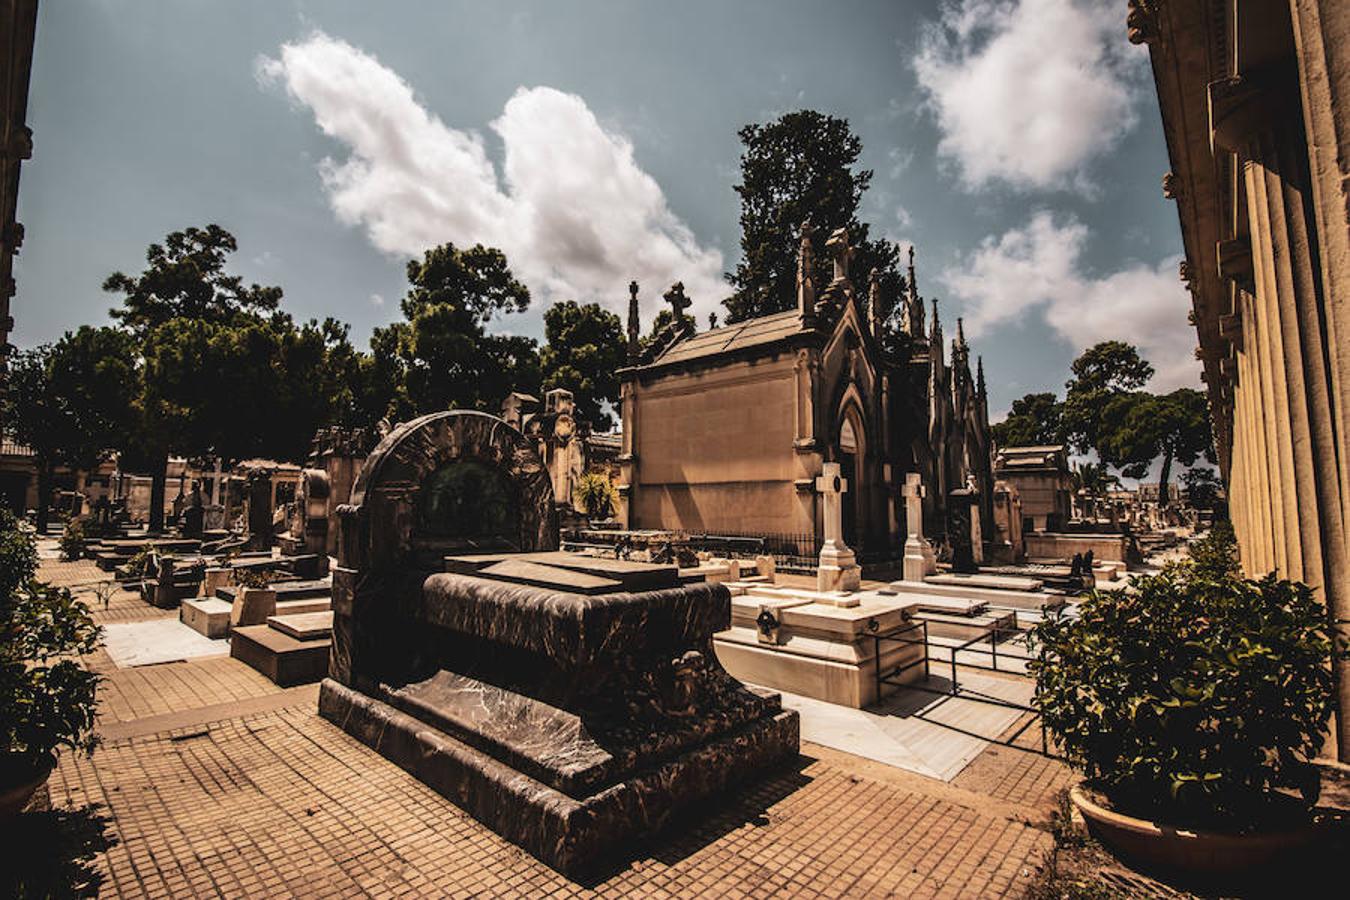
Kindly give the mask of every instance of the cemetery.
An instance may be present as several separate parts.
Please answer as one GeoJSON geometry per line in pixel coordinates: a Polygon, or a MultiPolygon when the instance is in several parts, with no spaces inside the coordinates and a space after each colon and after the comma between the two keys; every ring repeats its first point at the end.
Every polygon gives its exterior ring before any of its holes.
{"type": "Polygon", "coordinates": [[[1344,113],[1350,90],[1350,29],[1329,2],[1129,2],[1114,32],[1081,0],[793,11],[813,52],[788,53],[779,7],[548,6],[418,11],[372,24],[300,9],[307,35],[276,31],[278,11],[104,9],[0,0],[0,615],[0,896],[1181,898],[1320,895],[1336,888],[1350,844],[1350,646],[1345,314],[1350,268],[1344,113]],[[1152,204],[1133,192],[1140,159],[1170,165],[1152,204]],[[463,121],[500,83],[516,86],[494,118],[463,121]]]}

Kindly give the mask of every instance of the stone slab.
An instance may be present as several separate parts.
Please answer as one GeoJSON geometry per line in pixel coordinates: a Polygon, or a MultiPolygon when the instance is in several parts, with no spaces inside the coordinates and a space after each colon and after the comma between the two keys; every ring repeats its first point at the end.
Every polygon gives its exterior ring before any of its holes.
{"type": "Polygon", "coordinates": [[[590,795],[575,797],[539,781],[450,734],[428,729],[424,721],[326,678],[320,690],[319,714],[453,801],[483,823],[549,865],[575,878],[615,860],[634,841],[655,832],[681,812],[698,809],[733,786],[757,777],[776,764],[795,759],[798,753],[798,716],[793,712],[780,712],[661,761],[658,765],[590,795]]]}
{"type": "Polygon", "coordinates": [[[548,588],[562,592],[589,596],[614,593],[623,590],[623,584],[618,580],[532,562],[526,559],[506,559],[489,564],[471,573],[476,577],[542,588],[548,588]]]}
{"type": "Polygon", "coordinates": [[[212,639],[224,638],[228,635],[231,604],[217,598],[191,598],[183,601],[179,609],[181,622],[206,637],[212,639]]]}
{"type": "Polygon", "coordinates": [[[330,611],[275,615],[267,618],[266,624],[284,634],[301,641],[310,641],[327,637],[331,635],[334,614],[330,611]]]}
{"type": "Polygon", "coordinates": [[[940,585],[952,585],[1013,591],[1039,591],[1043,586],[1043,582],[1035,578],[981,573],[968,574],[958,573],[942,573],[927,576],[923,579],[924,583],[940,585]]]}
{"type": "MultiPolygon", "coordinates": [[[[296,599],[326,597],[331,595],[331,582],[326,579],[313,579],[311,580],[285,580],[273,582],[269,586],[276,592],[278,602],[296,599]]],[[[216,589],[216,597],[229,602],[233,601],[239,589],[236,585],[225,585],[216,589]]]]}
{"type": "Polygon", "coordinates": [[[973,610],[983,606],[1010,608],[1041,609],[1055,608],[1063,604],[1064,599],[1061,595],[1038,591],[1011,591],[953,585],[918,583],[900,581],[891,583],[883,591],[892,591],[899,595],[920,596],[936,610],[943,611],[942,606],[943,601],[965,601],[973,610]]]}
{"type": "Polygon", "coordinates": [[[159,618],[147,621],[109,624],[104,628],[104,648],[117,666],[124,668],[164,663],[213,656],[222,656],[229,652],[229,644],[221,640],[212,640],[186,626],[176,618],[159,618]]]}
{"type": "Polygon", "coordinates": [[[289,600],[277,602],[274,615],[295,615],[309,613],[320,613],[332,610],[331,597],[317,597],[305,599],[289,600]]]}
{"type": "Polygon", "coordinates": [[[305,641],[298,640],[264,624],[233,629],[229,650],[230,656],[247,664],[267,677],[277,685],[286,687],[320,680],[326,675],[331,641],[327,638],[305,641]]]}

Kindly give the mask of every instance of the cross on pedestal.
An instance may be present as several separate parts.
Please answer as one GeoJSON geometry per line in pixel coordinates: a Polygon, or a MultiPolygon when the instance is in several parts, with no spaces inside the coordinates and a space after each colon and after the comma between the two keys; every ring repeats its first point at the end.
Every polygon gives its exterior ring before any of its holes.
{"type": "Polygon", "coordinates": [[[919,473],[908,473],[901,492],[906,501],[906,523],[907,539],[905,543],[903,561],[903,577],[905,581],[922,581],[924,577],[936,571],[936,559],[931,547],[922,533],[922,500],[925,495],[925,490],[919,473]]]}
{"type": "MultiPolygon", "coordinates": [[[[860,572],[854,553],[843,541],[842,495],[848,491],[848,480],[843,479],[839,463],[825,463],[814,485],[824,500],[823,519],[825,538],[819,557],[818,576],[818,590],[822,592],[856,592],[860,586],[860,572]]],[[[830,601],[841,606],[856,606],[860,601],[855,597],[830,601]]]]}

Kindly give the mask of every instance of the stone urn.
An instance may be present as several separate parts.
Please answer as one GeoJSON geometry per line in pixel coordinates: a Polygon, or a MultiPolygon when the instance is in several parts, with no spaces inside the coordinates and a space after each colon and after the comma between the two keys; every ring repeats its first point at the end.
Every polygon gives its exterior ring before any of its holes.
{"type": "Polygon", "coordinates": [[[14,753],[0,753],[0,822],[6,822],[19,814],[39,788],[47,781],[55,766],[56,758],[52,753],[42,757],[35,763],[30,756],[14,753]]]}
{"type": "Polygon", "coordinates": [[[1071,788],[1070,799],[1083,818],[1090,834],[1121,857],[1144,867],[1172,872],[1185,877],[1220,880],[1227,883],[1240,879],[1268,874],[1277,867],[1296,860],[1315,843],[1319,836],[1316,824],[1291,817],[1283,823],[1257,832],[1238,834],[1190,830],[1127,815],[1108,808],[1081,784],[1071,788]]]}
{"type": "Polygon", "coordinates": [[[276,591],[269,587],[241,587],[236,594],[231,608],[230,619],[231,628],[265,624],[268,617],[274,615],[276,610],[276,591]]]}

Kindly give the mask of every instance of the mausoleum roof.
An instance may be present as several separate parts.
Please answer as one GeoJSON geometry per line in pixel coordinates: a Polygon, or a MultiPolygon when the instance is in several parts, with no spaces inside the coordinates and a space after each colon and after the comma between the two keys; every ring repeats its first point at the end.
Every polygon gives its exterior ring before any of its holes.
{"type": "Polygon", "coordinates": [[[728,353],[754,346],[772,343],[795,334],[801,330],[801,322],[797,309],[787,311],[701,332],[674,344],[650,364],[658,366],[728,353]]]}

